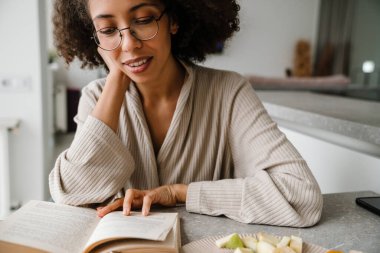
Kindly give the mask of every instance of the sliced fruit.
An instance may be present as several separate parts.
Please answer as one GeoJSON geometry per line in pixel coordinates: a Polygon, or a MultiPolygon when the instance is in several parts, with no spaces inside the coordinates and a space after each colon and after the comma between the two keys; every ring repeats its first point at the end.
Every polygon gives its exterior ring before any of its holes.
{"type": "Polygon", "coordinates": [[[225,237],[219,239],[215,241],[216,246],[220,248],[223,248],[230,239],[234,234],[230,234],[232,235],[229,235],[225,237]]]}
{"type": "Polygon", "coordinates": [[[278,248],[282,247],[289,246],[289,245],[291,238],[287,236],[283,236],[285,237],[282,237],[281,241],[276,245],[277,247],[278,248]]]}
{"type": "Polygon", "coordinates": [[[251,236],[246,236],[248,237],[243,237],[242,240],[245,247],[248,248],[252,249],[253,251],[257,251],[257,243],[258,243],[257,239],[251,236]]]}
{"type": "Polygon", "coordinates": [[[265,241],[259,241],[257,244],[257,253],[274,253],[274,251],[276,248],[272,244],[265,241]]]}
{"type": "Polygon", "coordinates": [[[291,236],[291,238],[289,246],[291,248],[297,253],[302,253],[302,238],[295,236],[291,236]]]}
{"type": "Polygon", "coordinates": [[[251,249],[247,248],[238,248],[233,252],[236,253],[253,253],[255,252],[251,249]]]}
{"type": "Polygon", "coordinates": [[[234,233],[227,242],[224,246],[224,248],[233,249],[240,248],[238,247],[243,248],[244,248],[244,245],[239,235],[235,233],[234,233]]]}
{"type": "Polygon", "coordinates": [[[294,250],[287,246],[283,247],[280,247],[275,249],[273,253],[296,253],[294,250]]]}
{"type": "Polygon", "coordinates": [[[280,239],[276,237],[273,235],[262,232],[259,232],[257,235],[258,240],[260,241],[264,241],[269,243],[275,246],[280,242],[280,239]]]}

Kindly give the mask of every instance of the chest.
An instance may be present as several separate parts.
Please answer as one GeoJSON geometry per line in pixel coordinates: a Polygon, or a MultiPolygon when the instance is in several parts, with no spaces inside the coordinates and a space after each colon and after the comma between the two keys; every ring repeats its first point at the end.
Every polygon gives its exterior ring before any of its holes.
{"type": "Polygon", "coordinates": [[[156,155],[157,155],[166,137],[172,121],[174,114],[176,106],[176,101],[172,102],[154,106],[144,107],[144,111],[145,117],[149,130],[151,139],[154,149],[156,155]]]}

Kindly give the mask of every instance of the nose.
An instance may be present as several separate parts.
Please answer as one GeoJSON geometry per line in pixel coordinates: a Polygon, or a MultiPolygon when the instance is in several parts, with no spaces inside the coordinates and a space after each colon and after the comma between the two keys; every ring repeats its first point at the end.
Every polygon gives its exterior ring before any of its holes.
{"type": "Polygon", "coordinates": [[[135,48],[139,48],[142,46],[142,42],[136,38],[131,34],[130,29],[122,29],[124,30],[120,31],[122,35],[122,39],[121,46],[122,51],[131,51],[135,49],[135,48]]]}

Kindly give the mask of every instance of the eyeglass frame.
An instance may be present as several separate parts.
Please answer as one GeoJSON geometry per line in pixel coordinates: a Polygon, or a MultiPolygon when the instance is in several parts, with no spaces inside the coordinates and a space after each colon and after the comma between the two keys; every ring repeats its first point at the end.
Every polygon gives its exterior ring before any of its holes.
{"type": "MultiPolygon", "coordinates": [[[[131,28],[131,26],[124,28],[120,29],[116,27],[114,28],[119,31],[119,35],[121,38],[119,43],[115,48],[111,49],[106,49],[100,46],[100,41],[98,45],[97,40],[99,41],[99,39],[97,37],[97,32],[105,28],[102,28],[93,32],[93,36],[90,38],[94,40],[97,46],[106,51],[112,51],[118,48],[122,44],[123,38],[122,31],[127,30],[129,30],[130,34],[136,39],[140,41],[147,41],[152,39],[158,34],[159,30],[159,22],[166,12],[166,9],[164,9],[158,18],[154,18],[154,22],[155,21],[157,26],[157,30],[155,34],[149,38],[147,39],[141,39],[136,37],[130,28],[131,28]]],[[[150,16],[153,17],[155,16],[150,16]]]]}

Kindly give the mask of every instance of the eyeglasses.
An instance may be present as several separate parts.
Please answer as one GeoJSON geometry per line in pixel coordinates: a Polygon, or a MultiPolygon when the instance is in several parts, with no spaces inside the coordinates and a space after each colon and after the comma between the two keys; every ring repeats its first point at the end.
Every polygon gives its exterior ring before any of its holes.
{"type": "Polygon", "coordinates": [[[129,27],[121,29],[114,27],[106,27],[95,31],[92,38],[98,46],[104,50],[109,51],[114,50],[120,46],[123,38],[122,31],[129,30],[130,34],[135,38],[141,41],[146,41],[154,38],[158,33],[159,29],[159,25],[158,23],[165,13],[165,9],[158,18],[152,16],[134,19],[129,27]]]}

